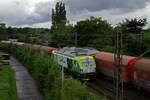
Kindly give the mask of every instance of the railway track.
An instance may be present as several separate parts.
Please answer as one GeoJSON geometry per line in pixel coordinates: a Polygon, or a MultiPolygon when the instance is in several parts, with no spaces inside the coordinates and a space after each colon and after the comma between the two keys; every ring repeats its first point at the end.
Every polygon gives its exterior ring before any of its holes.
{"type": "MultiPolygon", "coordinates": [[[[91,81],[87,82],[88,89],[93,92],[97,94],[98,95],[103,95],[107,97],[108,99],[109,100],[115,100],[115,93],[113,87],[113,82],[104,78],[96,78],[91,81]]],[[[142,92],[143,91],[138,90],[135,88],[131,86],[130,87],[128,86],[124,86],[124,95],[123,100],[150,100],[150,96],[147,96],[149,95],[142,92]]]]}

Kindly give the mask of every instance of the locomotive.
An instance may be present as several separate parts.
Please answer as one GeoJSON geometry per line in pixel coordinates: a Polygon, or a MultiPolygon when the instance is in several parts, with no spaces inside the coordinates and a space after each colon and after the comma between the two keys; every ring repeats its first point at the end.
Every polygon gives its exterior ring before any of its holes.
{"type": "MultiPolygon", "coordinates": [[[[97,73],[101,73],[108,77],[113,78],[114,78],[115,65],[114,64],[114,55],[113,53],[105,52],[100,52],[93,50],[95,49],[87,48],[82,48],[82,51],[81,48],[63,48],[61,49],[50,47],[39,45],[33,45],[25,43],[15,42],[12,43],[15,44],[19,46],[22,46],[26,48],[30,48],[37,51],[41,52],[46,53],[53,56],[55,60],[59,65],[63,66],[68,70],[74,73],[76,73],[76,75],[81,77],[90,74],[97,73]],[[96,71],[95,69],[96,67],[96,71]]],[[[138,88],[148,91],[149,94],[150,92],[150,59],[135,57],[123,55],[121,70],[121,77],[123,81],[123,82],[132,84],[138,88]]],[[[1,43],[11,43],[8,41],[4,41],[1,43]]]]}
{"type": "Polygon", "coordinates": [[[69,72],[73,73],[73,76],[80,78],[89,78],[87,77],[95,75],[96,71],[96,66],[95,61],[93,57],[94,56],[89,56],[95,54],[97,51],[95,49],[89,48],[83,48],[69,47],[71,48],[67,47],[65,47],[59,50],[55,51],[52,52],[52,54],[54,59],[57,63],[65,68],[69,72]]]}

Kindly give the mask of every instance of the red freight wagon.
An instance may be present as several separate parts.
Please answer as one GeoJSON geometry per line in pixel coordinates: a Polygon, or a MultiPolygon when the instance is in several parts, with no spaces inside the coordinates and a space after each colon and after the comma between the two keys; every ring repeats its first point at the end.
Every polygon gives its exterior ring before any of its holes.
{"type": "Polygon", "coordinates": [[[41,46],[42,45],[32,45],[32,49],[38,51],[40,50],[41,46]]]}
{"type": "Polygon", "coordinates": [[[26,44],[28,43],[24,44],[24,47],[34,49],[32,50],[38,51],[42,53],[52,54],[51,53],[53,52],[51,51],[58,50],[58,48],[56,48],[46,46],[38,45],[34,44],[36,45],[32,44],[26,44]]]}
{"type": "Polygon", "coordinates": [[[58,48],[49,47],[45,46],[41,46],[40,51],[44,52],[45,53],[51,54],[53,52],[51,51],[58,50],[58,48]]]}
{"type": "MultiPolygon", "coordinates": [[[[114,72],[115,68],[114,63],[114,55],[113,53],[103,52],[99,52],[101,53],[98,53],[95,55],[95,59],[97,67],[97,72],[103,73],[103,74],[112,78],[114,77],[114,72]]],[[[135,59],[135,57],[127,56],[123,56],[123,60],[121,70],[121,74],[122,72],[121,76],[124,82],[125,81],[129,81],[128,75],[130,74],[130,71],[127,70],[131,69],[129,65],[128,67],[129,62],[133,59],[135,59]]],[[[131,67],[133,67],[132,65],[131,67]]]]}
{"type": "Polygon", "coordinates": [[[144,89],[149,91],[150,93],[150,60],[148,59],[141,59],[137,61],[134,66],[134,79],[133,83],[138,86],[144,89]]]}
{"type": "Polygon", "coordinates": [[[31,44],[25,43],[24,46],[26,48],[31,48],[31,44]]]}

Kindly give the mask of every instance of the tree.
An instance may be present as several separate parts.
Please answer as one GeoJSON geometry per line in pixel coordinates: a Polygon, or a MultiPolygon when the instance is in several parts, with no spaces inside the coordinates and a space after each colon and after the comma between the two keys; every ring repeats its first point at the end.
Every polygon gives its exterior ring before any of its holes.
{"type": "Polygon", "coordinates": [[[112,28],[110,24],[105,20],[102,20],[102,18],[90,17],[92,18],[81,21],[77,22],[77,24],[75,26],[75,31],[77,34],[77,40],[78,46],[87,46],[94,47],[98,49],[103,49],[106,45],[109,46],[107,45],[111,46],[112,44],[112,39],[113,38],[109,37],[108,38],[106,37],[112,35],[112,28]]]}
{"type": "Polygon", "coordinates": [[[0,40],[7,39],[8,35],[6,33],[6,27],[5,23],[0,23],[0,40]]]}
{"type": "Polygon", "coordinates": [[[125,19],[125,21],[122,21],[124,22],[118,24],[117,28],[120,28],[121,32],[129,34],[131,33],[134,34],[138,34],[143,32],[143,28],[147,23],[147,22],[146,18],[142,19],[139,19],[139,20],[136,18],[130,20],[129,19],[125,19]]]}
{"type": "Polygon", "coordinates": [[[57,2],[55,8],[56,9],[52,9],[52,23],[51,30],[52,36],[50,45],[53,46],[51,45],[57,46],[55,45],[59,46],[63,46],[66,42],[64,44],[64,40],[68,39],[67,38],[66,36],[68,35],[65,35],[69,33],[67,31],[66,33],[67,22],[66,13],[65,4],[61,2],[57,2]]]}
{"type": "Polygon", "coordinates": [[[130,20],[128,19],[127,19],[121,23],[119,23],[117,27],[115,29],[123,34],[123,40],[124,48],[125,52],[130,54],[131,55],[138,55],[145,50],[143,46],[142,40],[143,34],[143,27],[147,24],[147,20],[145,19],[139,19],[135,18],[130,20]]]}
{"type": "Polygon", "coordinates": [[[56,9],[52,9],[52,24],[55,25],[60,25],[61,24],[62,25],[66,25],[67,19],[66,17],[66,13],[65,4],[61,2],[57,2],[55,8],[56,9]]]}

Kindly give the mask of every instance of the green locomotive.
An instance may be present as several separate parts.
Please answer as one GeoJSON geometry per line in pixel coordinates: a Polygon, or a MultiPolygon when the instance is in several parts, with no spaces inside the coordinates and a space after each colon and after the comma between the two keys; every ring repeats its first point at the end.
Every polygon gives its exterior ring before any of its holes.
{"type": "Polygon", "coordinates": [[[61,66],[65,67],[64,68],[75,76],[78,77],[86,77],[90,75],[95,75],[96,70],[96,66],[95,61],[92,55],[96,53],[97,51],[95,49],[81,48],[72,48],[74,47],[70,48],[66,47],[57,51],[53,51],[53,54],[52,52],[55,61],[61,66]]]}

